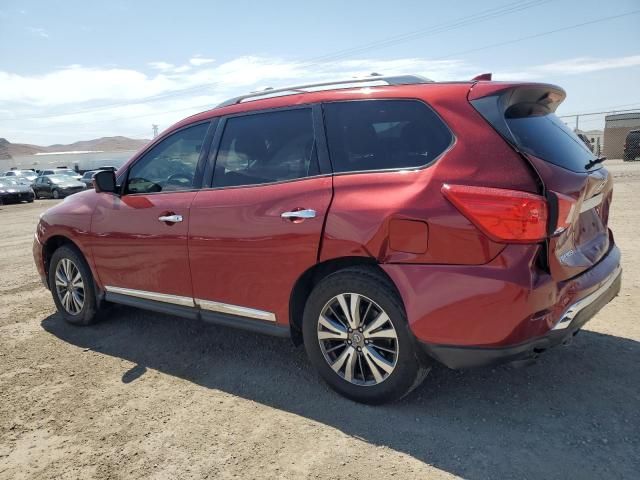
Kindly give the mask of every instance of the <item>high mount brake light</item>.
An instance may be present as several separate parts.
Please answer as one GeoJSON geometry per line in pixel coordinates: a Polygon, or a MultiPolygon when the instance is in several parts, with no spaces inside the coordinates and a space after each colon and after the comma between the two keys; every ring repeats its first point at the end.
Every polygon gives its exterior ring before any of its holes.
{"type": "Polygon", "coordinates": [[[535,243],[547,238],[548,205],[544,197],[526,192],[504,189],[474,186],[444,184],[442,188],[443,195],[467,218],[492,240],[504,243],[535,243]]]}

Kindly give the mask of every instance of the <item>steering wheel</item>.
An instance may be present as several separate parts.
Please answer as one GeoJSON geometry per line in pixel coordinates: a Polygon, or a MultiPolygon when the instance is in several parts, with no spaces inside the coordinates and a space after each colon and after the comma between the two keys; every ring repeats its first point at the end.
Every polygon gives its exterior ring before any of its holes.
{"type": "Polygon", "coordinates": [[[192,184],[193,180],[193,175],[182,173],[176,173],[169,176],[167,180],[167,184],[181,185],[192,184]]]}

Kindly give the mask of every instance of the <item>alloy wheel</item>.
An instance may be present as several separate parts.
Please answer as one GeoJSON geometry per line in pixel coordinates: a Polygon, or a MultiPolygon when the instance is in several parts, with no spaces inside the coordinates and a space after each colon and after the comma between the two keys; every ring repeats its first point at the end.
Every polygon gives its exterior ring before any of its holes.
{"type": "Polygon", "coordinates": [[[77,266],[69,258],[62,258],[58,263],[55,273],[55,285],[58,298],[64,309],[71,315],[76,315],[80,313],[84,305],[85,293],[82,276],[77,266]]]}
{"type": "Polygon", "coordinates": [[[377,385],[387,379],[393,372],[397,364],[399,349],[398,335],[387,313],[374,301],[362,295],[354,293],[344,293],[334,297],[326,303],[321,312],[318,321],[317,334],[323,356],[333,371],[350,383],[361,386],[377,385]]]}

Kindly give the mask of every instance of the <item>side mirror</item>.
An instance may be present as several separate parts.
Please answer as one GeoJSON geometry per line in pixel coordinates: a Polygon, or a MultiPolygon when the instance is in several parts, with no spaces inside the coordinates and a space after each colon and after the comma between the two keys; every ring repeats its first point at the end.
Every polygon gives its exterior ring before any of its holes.
{"type": "Polygon", "coordinates": [[[93,177],[92,182],[96,192],[103,193],[115,193],[116,189],[116,179],[114,171],[101,171],[96,173],[93,177]]]}

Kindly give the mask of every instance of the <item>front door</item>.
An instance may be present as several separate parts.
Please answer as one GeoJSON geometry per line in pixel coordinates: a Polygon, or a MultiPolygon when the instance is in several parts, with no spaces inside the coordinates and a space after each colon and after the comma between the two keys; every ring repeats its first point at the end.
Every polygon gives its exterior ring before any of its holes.
{"type": "Polygon", "coordinates": [[[201,183],[201,172],[209,121],[184,128],[167,136],[135,161],[127,173],[122,196],[101,193],[92,218],[92,251],[98,277],[106,292],[183,305],[193,305],[191,279],[188,262],[187,239],[191,204],[201,183]]]}
{"type": "Polygon", "coordinates": [[[216,160],[212,188],[198,192],[192,204],[189,234],[189,249],[195,301],[203,310],[234,315],[257,321],[287,323],[290,294],[296,281],[305,271],[316,263],[324,219],[332,197],[332,180],[330,175],[320,175],[312,109],[307,107],[250,114],[228,118],[224,123],[216,160]]]}

